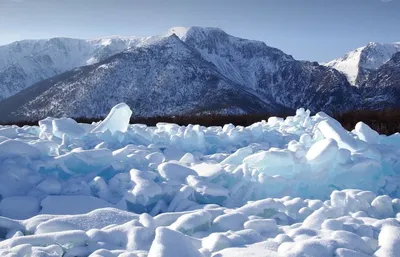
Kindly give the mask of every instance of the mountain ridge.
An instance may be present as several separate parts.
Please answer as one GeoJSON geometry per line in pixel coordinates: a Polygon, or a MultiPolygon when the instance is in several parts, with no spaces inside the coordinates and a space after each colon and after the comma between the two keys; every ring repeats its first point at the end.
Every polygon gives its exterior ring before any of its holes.
{"type": "Polygon", "coordinates": [[[400,43],[395,43],[389,44],[374,42],[369,42],[366,46],[360,47],[354,50],[349,52],[343,56],[323,64],[329,67],[334,68],[340,71],[345,74],[349,81],[351,85],[357,86],[361,84],[368,79],[369,74],[373,71],[375,71],[381,67],[384,64],[389,61],[394,54],[400,51],[400,43]]]}
{"type": "Polygon", "coordinates": [[[56,38],[37,40],[24,40],[1,46],[0,47],[0,100],[8,97],[40,81],[57,75],[77,67],[96,63],[106,58],[135,46],[151,41],[151,37],[131,37],[127,38],[107,38],[84,40],[85,39],[62,38],[56,38]]]}
{"type": "MultiPolygon", "coordinates": [[[[103,46],[112,45],[111,49],[98,48],[99,60],[40,81],[34,85],[0,102],[0,114],[3,120],[41,119],[47,116],[96,117],[104,115],[116,103],[123,101],[128,103],[134,111],[134,115],[147,117],[151,116],[195,114],[204,112],[235,113],[254,113],[271,112],[275,113],[305,107],[313,111],[323,110],[330,114],[369,106],[370,102],[362,100],[369,93],[360,87],[355,87],[349,83],[345,75],[336,69],[313,62],[296,60],[291,56],[276,48],[267,46],[264,42],[239,38],[228,34],[219,28],[186,27],[174,27],[161,36],[134,38],[129,47],[118,47],[112,39],[97,39],[97,43],[103,46]],[[111,51],[117,49],[116,53],[111,51]]],[[[393,92],[387,87],[379,91],[380,103],[387,99],[394,104],[398,101],[393,96],[393,92]]],[[[365,87],[377,87],[364,81],[365,87]]],[[[95,56],[93,50],[88,56],[87,60],[95,56]]],[[[378,103],[372,108],[380,108],[378,103]]]]}
{"type": "MultiPolygon", "coordinates": [[[[72,81],[90,72],[96,72],[101,73],[103,69],[108,69],[113,65],[121,65],[127,69],[133,69],[140,65],[131,65],[142,61],[160,66],[168,65],[172,62],[178,63],[184,61],[199,60],[200,64],[197,65],[201,68],[196,70],[189,66],[185,69],[186,73],[181,72],[182,77],[192,73],[200,78],[200,82],[194,80],[190,83],[184,85],[185,88],[177,86],[164,91],[157,89],[149,93],[154,93],[153,98],[157,98],[158,91],[166,92],[170,94],[166,101],[162,101],[158,103],[159,108],[167,109],[169,101],[178,102],[173,107],[172,113],[182,113],[188,110],[192,110],[203,111],[208,109],[201,106],[201,102],[198,103],[187,101],[187,97],[192,98],[199,94],[199,90],[190,91],[194,84],[198,86],[207,85],[211,83],[201,83],[202,79],[216,79],[216,86],[220,86],[219,90],[214,90],[215,95],[214,100],[211,99],[207,106],[213,105],[215,109],[223,107],[231,107],[228,105],[232,100],[235,92],[242,91],[232,82],[226,83],[224,77],[213,69],[210,63],[195,58],[198,53],[194,52],[175,36],[171,36],[149,47],[133,49],[113,56],[106,61],[76,69],[58,76],[55,81],[65,76],[72,81]],[[174,55],[168,56],[160,56],[153,54],[157,51],[161,53],[160,48],[167,47],[171,45],[172,53],[179,48],[183,47],[187,51],[187,55],[179,56],[174,55]],[[226,94],[231,94],[227,102],[219,103],[222,98],[226,97],[226,94]],[[152,54],[157,61],[154,61],[149,58],[148,52],[152,54]],[[198,76],[198,73],[205,73],[205,76],[198,76]],[[128,57],[134,54],[135,58],[128,57]],[[128,58],[128,62],[123,62],[128,58]],[[180,108],[175,108],[178,104],[180,108]],[[108,64],[111,66],[104,66],[108,64]]],[[[134,103],[125,97],[127,88],[131,86],[130,90],[146,95],[149,91],[145,90],[139,90],[127,80],[126,83],[119,87],[114,87],[113,90],[104,90],[109,85],[98,83],[94,84],[92,79],[86,82],[91,85],[87,88],[91,90],[90,94],[83,92],[76,93],[70,98],[64,97],[58,98],[65,104],[58,109],[57,106],[51,106],[51,112],[45,112],[44,116],[56,116],[60,114],[73,117],[78,116],[89,116],[95,114],[100,116],[107,114],[109,107],[120,101],[125,101],[132,105],[139,104],[141,108],[134,108],[136,111],[135,115],[144,116],[143,110],[150,110],[152,114],[157,115],[165,113],[156,111],[154,104],[148,105],[144,102],[138,101],[134,103]],[[110,97],[100,103],[100,107],[96,103],[99,98],[103,98],[106,91],[110,97]],[[88,113],[86,108],[88,103],[95,106],[88,113]],[[77,96],[81,97],[86,94],[88,98],[83,97],[82,102],[77,96]],[[117,100],[112,100],[117,94],[120,98],[117,100]],[[96,95],[94,97],[90,96],[91,92],[96,95]],[[97,91],[95,87],[101,87],[97,91]],[[84,110],[80,113],[76,110],[84,110]],[[87,101],[90,97],[91,101],[87,101]],[[65,110],[69,112],[63,112],[65,110]]],[[[2,106],[7,106],[14,108],[13,103],[19,102],[23,99],[28,102],[28,106],[22,107],[21,111],[16,110],[10,117],[15,119],[34,116],[31,110],[39,110],[39,116],[41,109],[28,107],[43,105],[43,98],[52,99],[54,95],[59,93],[60,90],[52,88],[53,78],[46,81],[41,82],[2,102],[2,106]],[[34,94],[34,90],[42,90],[46,96],[35,100],[34,94]]],[[[248,102],[253,101],[253,105],[266,105],[261,101],[257,101],[254,95],[245,95],[243,91],[241,94],[237,94],[236,98],[244,97],[248,102]]],[[[68,84],[68,93],[83,89],[82,84],[72,84],[68,84]]],[[[150,73],[143,71],[142,76],[139,80],[146,80],[150,73]]],[[[120,79],[124,73],[120,73],[121,69],[114,69],[120,79]]],[[[106,81],[108,74],[101,74],[103,81],[106,81]]],[[[165,76],[173,76],[174,72],[169,71],[165,76]]],[[[65,91],[65,83],[58,86],[65,91]]],[[[241,106],[241,101],[239,101],[237,106],[241,106]]],[[[183,67],[176,66],[179,70],[183,67]]],[[[8,108],[0,108],[5,111],[8,108]]],[[[156,71],[163,71],[161,68],[156,71]]],[[[247,108],[252,108],[250,104],[247,108]]],[[[181,54],[184,51],[180,49],[181,54]]],[[[146,98],[150,98],[147,94],[146,98]]],[[[2,115],[4,118],[4,111],[2,115]]]]}

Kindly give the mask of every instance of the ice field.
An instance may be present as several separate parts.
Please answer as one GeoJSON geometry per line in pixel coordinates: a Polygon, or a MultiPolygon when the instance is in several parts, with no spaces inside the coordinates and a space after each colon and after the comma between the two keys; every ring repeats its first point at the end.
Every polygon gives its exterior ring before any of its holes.
{"type": "Polygon", "coordinates": [[[273,118],[245,127],[228,124],[222,127],[205,127],[197,125],[181,126],[160,122],[155,128],[140,124],[128,125],[132,111],[123,102],[113,108],[105,120],[95,124],[80,124],[69,118],[56,119],[50,118],[40,121],[39,126],[0,126],[0,256],[34,257],[201,257],[277,256],[298,257],[400,257],[400,133],[389,136],[380,135],[360,121],[351,133],[344,129],[338,122],[322,112],[313,116],[303,109],[297,110],[296,115],[285,119],[273,118]]]}

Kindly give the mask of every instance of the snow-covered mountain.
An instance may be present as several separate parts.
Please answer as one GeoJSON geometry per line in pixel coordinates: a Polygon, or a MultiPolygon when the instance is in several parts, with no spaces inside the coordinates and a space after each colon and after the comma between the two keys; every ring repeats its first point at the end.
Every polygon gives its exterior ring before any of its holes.
{"type": "Polygon", "coordinates": [[[16,104],[25,103],[21,108],[16,106],[4,109],[16,110],[15,117],[63,116],[68,115],[75,117],[79,116],[90,117],[102,116],[107,114],[109,107],[123,101],[133,107],[134,115],[145,116],[207,111],[212,107],[213,110],[228,110],[233,111],[237,108],[241,110],[254,111],[272,108],[252,94],[245,91],[239,85],[220,74],[212,64],[201,58],[200,54],[189,47],[180,40],[174,34],[148,46],[135,48],[116,55],[103,62],[80,68],[39,83],[4,101],[3,104],[7,103],[16,104]]]}
{"type": "MultiPolygon", "coordinates": [[[[313,111],[323,110],[329,113],[340,112],[357,108],[369,107],[373,108],[390,107],[399,103],[393,96],[393,83],[379,90],[379,95],[369,96],[379,84],[368,83],[389,62],[385,59],[393,48],[372,44],[360,50],[358,77],[359,87],[352,86],[344,74],[336,69],[313,62],[299,61],[279,50],[268,46],[262,42],[234,37],[217,28],[185,27],[175,27],[163,35],[154,37],[123,39],[118,38],[93,41],[75,41],[80,43],[64,52],[74,53],[80,49],[75,58],[54,58],[68,64],[62,65],[60,61],[45,67],[70,67],[69,71],[62,73],[54,68],[53,72],[56,76],[43,80],[0,103],[0,116],[2,120],[38,119],[48,116],[93,117],[104,116],[113,105],[122,101],[128,103],[136,116],[147,116],[200,113],[205,112],[234,113],[245,113],[284,112],[301,107],[306,107],[313,111]],[[360,71],[369,71],[365,79],[360,79],[360,71]],[[379,104],[373,103],[379,97],[379,104]]],[[[48,56],[59,56],[50,52],[48,56]]],[[[357,60],[349,55],[347,59],[357,60]]]]}
{"type": "Polygon", "coordinates": [[[89,40],[62,38],[54,38],[46,40],[28,40],[18,41],[4,46],[0,46],[0,100],[13,95],[37,82],[54,76],[70,70],[76,67],[93,64],[105,59],[115,54],[136,46],[143,44],[152,40],[153,38],[147,38],[133,37],[129,38],[111,37],[107,38],[89,40]]]}
{"type": "Polygon", "coordinates": [[[343,74],[331,68],[322,66],[317,63],[298,61],[279,50],[268,46],[262,42],[243,39],[232,36],[217,28],[207,28],[191,27],[189,28],[173,28],[164,35],[148,43],[137,45],[128,50],[95,64],[73,70],[37,84],[6,100],[0,106],[1,110],[13,110],[12,114],[2,112],[2,120],[6,117],[16,119],[35,119],[47,116],[83,116],[88,117],[103,116],[115,104],[122,101],[127,102],[132,108],[135,115],[146,116],[197,113],[207,111],[230,113],[257,112],[280,112],[294,109],[300,106],[304,106],[316,111],[322,109],[329,112],[340,111],[353,108],[357,95],[343,74]]]}
{"type": "Polygon", "coordinates": [[[359,48],[346,54],[346,55],[340,58],[331,61],[323,65],[334,68],[345,74],[351,84],[357,86],[361,84],[367,80],[369,75],[371,71],[375,71],[379,68],[384,64],[389,61],[394,54],[400,51],[400,43],[387,44],[372,42],[367,45],[359,48]]]}

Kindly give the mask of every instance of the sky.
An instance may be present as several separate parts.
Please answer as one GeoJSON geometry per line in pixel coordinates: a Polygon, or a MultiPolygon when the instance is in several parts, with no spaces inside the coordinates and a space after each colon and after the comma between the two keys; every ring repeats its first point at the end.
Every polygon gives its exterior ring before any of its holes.
{"type": "Polygon", "coordinates": [[[0,44],[5,44],[18,40],[58,37],[59,36],[77,38],[96,38],[114,35],[127,36],[147,36],[164,34],[169,28],[176,26],[195,26],[218,27],[230,34],[239,37],[264,41],[267,45],[278,48],[298,59],[317,61],[328,61],[341,56],[349,51],[373,41],[385,43],[400,42],[400,0],[207,0],[42,0],[0,0],[0,44]]]}

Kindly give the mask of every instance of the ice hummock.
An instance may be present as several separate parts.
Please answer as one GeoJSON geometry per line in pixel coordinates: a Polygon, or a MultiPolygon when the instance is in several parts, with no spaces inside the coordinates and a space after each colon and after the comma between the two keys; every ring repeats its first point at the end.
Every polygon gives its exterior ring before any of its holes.
{"type": "Polygon", "coordinates": [[[0,126],[0,256],[116,256],[120,257],[135,256],[311,256],[337,257],[358,256],[400,256],[399,242],[400,234],[400,137],[398,133],[390,136],[380,135],[361,121],[352,131],[347,131],[336,121],[323,112],[311,117],[309,111],[300,108],[296,114],[285,119],[273,118],[246,127],[229,124],[222,127],[205,127],[197,125],[180,126],[161,122],[154,127],[139,124],[129,125],[131,111],[126,104],[120,104],[113,108],[105,120],[97,124],[80,124],[69,118],[58,119],[48,118],[33,127],[0,126]]]}

